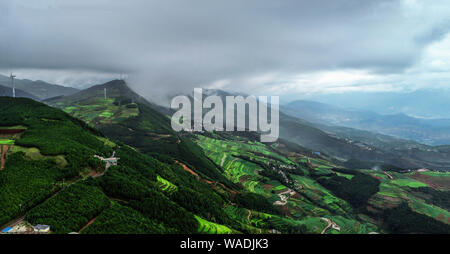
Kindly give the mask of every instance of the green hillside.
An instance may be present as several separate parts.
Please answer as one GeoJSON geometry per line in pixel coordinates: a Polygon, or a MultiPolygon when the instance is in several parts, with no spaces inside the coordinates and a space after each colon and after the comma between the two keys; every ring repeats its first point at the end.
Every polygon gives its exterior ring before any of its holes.
{"type": "Polygon", "coordinates": [[[18,125],[27,127],[21,135],[16,137],[14,144],[9,144],[5,166],[0,172],[0,224],[3,228],[18,220],[30,223],[50,225],[53,233],[67,233],[71,232],[92,233],[196,233],[201,225],[198,218],[214,223],[233,226],[233,220],[221,209],[227,201],[219,193],[212,191],[210,185],[201,181],[184,170],[179,164],[162,162],[154,158],[141,154],[133,148],[122,144],[118,145],[104,138],[101,133],[78,120],[59,110],[28,99],[16,99],[0,97],[0,118],[2,125],[0,129],[18,125]],[[118,166],[110,166],[105,173],[104,164],[93,156],[109,157],[114,151],[120,160],[118,166]],[[25,150],[34,148],[42,156],[30,156],[25,150]],[[56,158],[64,158],[66,164],[60,164],[56,158]]]}

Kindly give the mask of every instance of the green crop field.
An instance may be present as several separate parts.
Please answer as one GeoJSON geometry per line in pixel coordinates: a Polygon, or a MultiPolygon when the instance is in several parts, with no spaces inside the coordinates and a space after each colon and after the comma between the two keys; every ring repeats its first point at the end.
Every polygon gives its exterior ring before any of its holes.
{"type": "Polygon", "coordinates": [[[429,186],[427,184],[420,182],[417,181],[412,179],[399,179],[397,180],[392,180],[391,183],[394,184],[401,186],[406,186],[414,188],[423,187],[429,186]]]}
{"type": "Polygon", "coordinates": [[[201,218],[199,216],[195,215],[194,214],[195,220],[196,218],[199,223],[199,227],[198,231],[199,233],[214,234],[230,234],[234,231],[226,226],[211,222],[201,218]]]}
{"type": "Polygon", "coordinates": [[[317,204],[328,207],[332,211],[338,214],[344,214],[347,212],[351,211],[351,207],[347,202],[343,200],[338,198],[334,195],[328,190],[316,182],[312,179],[307,177],[303,177],[292,175],[292,176],[301,187],[299,191],[301,193],[310,200],[314,201],[317,204]]]}
{"type": "Polygon", "coordinates": [[[0,140],[0,145],[12,145],[16,142],[14,140],[6,139],[7,140],[1,139],[0,140]]]}
{"type": "Polygon", "coordinates": [[[103,142],[104,142],[104,145],[111,147],[111,148],[116,146],[116,144],[108,139],[103,137],[96,137],[103,142]]]}
{"type": "Polygon", "coordinates": [[[177,191],[178,187],[167,180],[163,178],[159,175],[157,175],[157,179],[159,188],[163,191],[165,192],[172,193],[176,191],[177,191]]]}
{"type": "Polygon", "coordinates": [[[114,114],[114,113],[107,111],[104,112],[99,115],[101,117],[109,118],[113,116],[114,114]]]}
{"type": "Polygon", "coordinates": [[[118,105],[114,104],[115,99],[110,99],[96,98],[91,104],[85,105],[70,105],[66,107],[60,105],[64,111],[70,114],[75,117],[79,118],[92,125],[109,123],[109,121],[118,122],[122,120],[133,116],[137,116],[139,113],[138,107],[127,107],[127,105],[118,105]]]}
{"type": "Polygon", "coordinates": [[[390,209],[397,207],[404,203],[408,204],[412,211],[431,217],[446,224],[450,224],[450,215],[449,211],[428,202],[426,194],[420,194],[421,188],[430,188],[427,182],[445,183],[445,177],[450,175],[450,173],[444,172],[419,172],[409,173],[387,172],[395,179],[390,179],[386,174],[376,173],[369,170],[363,170],[381,180],[380,191],[370,198],[369,205],[374,208],[379,210],[390,209]],[[426,176],[427,183],[419,181],[415,179],[420,179],[421,175],[426,176]],[[414,193],[412,190],[419,191],[414,193]]]}
{"type": "Polygon", "coordinates": [[[450,212],[437,206],[425,203],[424,201],[411,196],[409,196],[411,200],[409,204],[410,207],[415,211],[419,213],[424,214],[431,217],[441,221],[445,223],[450,224],[447,220],[450,220],[450,212]]]}
{"type": "Polygon", "coordinates": [[[355,176],[354,175],[346,174],[338,172],[335,173],[339,176],[340,176],[344,177],[350,180],[351,179],[355,176]]]}
{"type": "MultiPolygon", "coordinates": [[[[295,190],[297,196],[290,196],[285,204],[286,212],[296,220],[281,220],[278,216],[270,215],[261,216],[262,213],[252,211],[250,217],[251,225],[257,227],[265,227],[269,225],[276,227],[288,224],[294,227],[302,225],[306,226],[308,232],[313,233],[321,230],[327,225],[319,218],[323,216],[330,216],[331,214],[346,215],[352,212],[351,206],[345,201],[335,196],[328,190],[309,177],[293,174],[288,175],[294,181],[292,186],[289,187],[277,180],[267,178],[261,175],[263,168],[258,163],[266,164],[269,163],[279,163],[283,162],[287,165],[295,165],[295,162],[285,158],[278,154],[273,152],[268,146],[258,142],[247,142],[244,140],[229,140],[213,139],[208,137],[197,135],[197,143],[203,148],[206,155],[212,159],[215,163],[223,168],[225,176],[234,182],[239,183],[248,191],[262,195],[271,203],[281,200],[278,194],[285,192],[289,188],[295,190]],[[232,155],[236,154],[243,155],[254,161],[254,163],[232,155]]],[[[366,222],[359,222],[355,219],[350,218],[343,220],[347,223],[357,223],[362,226],[347,229],[347,226],[345,232],[357,233],[365,232],[365,228],[377,228],[370,223],[366,222]]],[[[312,162],[317,165],[316,170],[318,172],[322,170],[324,174],[335,173],[331,170],[333,165],[321,159],[312,159],[312,162]]],[[[241,221],[247,220],[248,213],[246,209],[240,210],[229,206],[225,209],[230,214],[237,213],[236,217],[241,221]]],[[[348,179],[355,177],[350,174],[338,173],[348,179]]]]}
{"type": "Polygon", "coordinates": [[[450,172],[435,172],[430,171],[426,172],[421,172],[422,175],[434,176],[437,177],[450,177],[450,172]]]}
{"type": "MultiPolygon", "coordinates": [[[[267,184],[273,186],[272,189],[265,189],[263,185],[264,179],[259,172],[263,170],[261,166],[255,163],[233,156],[235,154],[245,155],[255,160],[264,163],[263,159],[269,161],[278,160],[281,156],[268,150],[266,146],[260,143],[248,143],[236,141],[226,141],[208,138],[203,136],[198,136],[199,144],[204,150],[204,151],[213,161],[224,169],[224,175],[229,179],[235,183],[239,183],[247,190],[254,193],[260,194],[274,201],[280,199],[270,190],[277,191],[284,190],[287,188],[277,181],[268,182],[267,184]],[[270,158],[263,157],[264,154],[270,157],[270,158]],[[255,151],[259,156],[254,155],[255,151]]],[[[286,163],[292,164],[292,162],[285,159],[286,163]]]]}
{"type": "Polygon", "coordinates": [[[50,159],[54,161],[57,165],[61,167],[65,167],[68,163],[64,156],[65,155],[48,156],[50,155],[42,155],[39,149],[34,147],[33,147],[28,148],[15,145],[10,148],[9,152],[11,153],[22,152],[24,153],[26,158],[33,160],[37,160],[50,159]]]}

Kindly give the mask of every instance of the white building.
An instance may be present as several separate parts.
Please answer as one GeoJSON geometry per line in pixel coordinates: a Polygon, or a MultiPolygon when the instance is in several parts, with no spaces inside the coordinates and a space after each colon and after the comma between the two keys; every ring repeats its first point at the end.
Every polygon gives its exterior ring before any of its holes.
{"type": "Polygon", "coordinates": [[[42,225],[41,224],[34,226],[34,231],[37,232],[42,233],[46,233],[50,232],[50,226],[46,225],[42,225]]]}

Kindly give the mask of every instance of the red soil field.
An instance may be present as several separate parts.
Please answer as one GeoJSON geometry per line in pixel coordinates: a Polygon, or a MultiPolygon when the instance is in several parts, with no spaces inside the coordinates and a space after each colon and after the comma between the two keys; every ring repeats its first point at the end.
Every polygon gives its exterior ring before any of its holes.
{"type": "Polygon", "coordinates": [[[2,145],[1,152],[1,157],[0,170],[4,170],[3,169],[5,165],[6,159],[6,154],[8,150],[9,146],[5,145],[2,145]]]}
{"type": "Polygon", "coordinates": [[[450,181],[449,181],[445,178],[436,177],[423,174],[416,172],[415,174],[410,177],[421,182],[425,183],[431,187],[440,190],[438,189],[442,189],[449,190],[450,188],[450,181]]]}
{"type": "Polygon", "coordinates": [[[24,130],[22,129],[0,129],[0,134],[16,134],[24,132],[24,130]]]}

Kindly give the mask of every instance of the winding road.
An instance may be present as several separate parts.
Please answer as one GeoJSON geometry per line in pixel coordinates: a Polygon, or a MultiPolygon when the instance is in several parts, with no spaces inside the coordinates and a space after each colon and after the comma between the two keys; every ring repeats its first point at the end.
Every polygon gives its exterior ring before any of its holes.
{"type": "Polygon", "coordinates": [[[330,219],[324,217],[320,218],[328,223],[328,225],[322,230],[321,234],[325,234],[326,231],[331,227],[336,230],[340,231],[341,230],[339,226],[335,223],[330,220],[330,219]]]}
{"type": "Polygon", "coordinates": [[[280,197],[281,201],[278,200],[273,203],[273,205],[279,205],[281,206],[286,205],[287,202],[289,197],[295,195],[295,191],[292,190],[288,188],[287,190],[278,194],[276,194],[280,197]],[[290,195],[287,195],[288,194],[290,195]]]}

